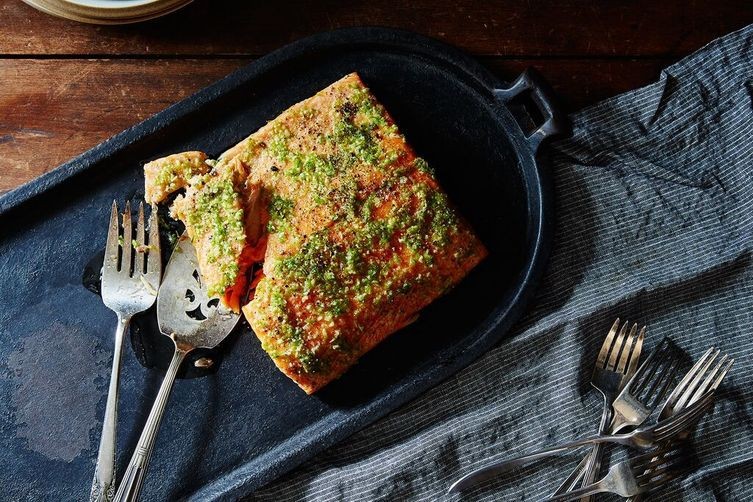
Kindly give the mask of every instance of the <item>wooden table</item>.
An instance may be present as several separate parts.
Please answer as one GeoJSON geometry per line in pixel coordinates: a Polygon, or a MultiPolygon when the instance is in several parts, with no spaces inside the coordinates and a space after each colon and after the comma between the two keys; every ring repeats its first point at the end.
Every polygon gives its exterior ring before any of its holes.
{"type": "Polygon", "coordinates": [[[47,16],[16,0],[0,0],[0,193],[12,189],[259,57],[289,42],[314,33],[346,26],[379,25],[408,29],[448,42],[473,54],[502,78],[511,79],[527,66],[536,67],[552,84],[570,111],[655,80],[663,67],[695,50],[715,38],[753,22],[752,0],[717,0],[545,1],[421,0],[402,1],[370,0],[247,0],[241,1],[199,0],[178,13],[144,24],[116,27],[85,25],[47,16]]]}

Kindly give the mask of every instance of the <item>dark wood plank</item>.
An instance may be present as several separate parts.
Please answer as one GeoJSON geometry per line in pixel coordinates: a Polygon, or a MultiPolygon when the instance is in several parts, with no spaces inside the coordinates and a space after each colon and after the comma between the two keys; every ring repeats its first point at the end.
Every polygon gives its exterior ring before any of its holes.
{"type": "MultiPolygon", "coordinates": [[[[0,88],[0,192],[6,191],[43,173],[111,136],[185,97],[248,62],[248,59],[233,59],[211,60],[60,60],[0,59],[0,73],[3,77],[3,84],[0,88]]],[[[482,61],[505,80],[513,78],[528,66],[536,66],[553,85],[570,110],[609,96],[650,82],[655,79],[666,60],[560,60],[492,59],[482,61]]]]}
{"type": "Polygon", "coordinates": [[[152,61],[130,60],[7,60],[0,60],[0,73],[3,77],[0,92],[0,192],[6,191],[43,173],[120,131],[148,117],[243,65],[244,60],[220,60],[209,63],[193,60],[164,60],[152,61]]]}
{"type": "Polygon", "coordinates": [[[528,0],[462,0],[443,2],[436,0],[412,0],[408,3],[389,0],[287,0],[283,2],[266,0],[198,0],[178,13],[139,25],[115,27],[89,26],[51,17],[36,11],[18,0],[0,0],[0,54],[33,55],[93,54],[106,55],[231,55],[258,56],[306,35],[341,27],[364,25],[377,25],[404,28],[444,40],[477,55],[497,55],[515,57],[546,56],[682,56],[717,37],[753,22],[753,2],[749,0],[634,0],[629,2],[581,0],[550,2],[532,2],[528,0]]]}

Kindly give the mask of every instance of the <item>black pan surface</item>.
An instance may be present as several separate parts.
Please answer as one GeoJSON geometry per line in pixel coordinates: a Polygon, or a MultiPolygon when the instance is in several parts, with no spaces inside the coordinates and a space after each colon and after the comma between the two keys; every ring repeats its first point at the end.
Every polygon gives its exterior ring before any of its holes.
{"type": "MultiPolygon", "coordinates": [[[[434,167],[444,188],[489,248],[490,257],[450,293],[425,310],[417,322],[400,331],[362,359],[350,372],[315,396],[308,397],[276,369],[246,324],[221,348],[222,362],[208,375],[189,370],[176,384],[160,431],[143,494],[144,501],[186,498],[198,500],[233,499],[249,492],[394,409],[461,369],[501,340],[522,309],[544,266],[551,219],[547,173],[537,164],[536,153],[542,139],[558,131],[558,117],[545,86],[528,72],[509,87],[470,58],[443,44],[413,34],[377,28],[358,28],[322,34],[296,42],[263,58],[0,199],[0,474],[4,495],[12,499],[82,500],[89,491],[105,403],[115,317],[88,288],[97,274],[97,258],[103,249],[111,201],[139,200],[143,195],[142,163],[160,156],[193,148],[217,155],[289,107],[350,72],[358,71],[420,155],[434,167]],[[528,93],[546,122],[532,133],[523,129],[510,112],[517,100],[528,93]]],[[[164,365],[165,340],[154,331],[153,311],[138,318],[132,334],[132,350],[125,353],[120,396],[119,471],[124,469],[157,390],[164,365]]]]}

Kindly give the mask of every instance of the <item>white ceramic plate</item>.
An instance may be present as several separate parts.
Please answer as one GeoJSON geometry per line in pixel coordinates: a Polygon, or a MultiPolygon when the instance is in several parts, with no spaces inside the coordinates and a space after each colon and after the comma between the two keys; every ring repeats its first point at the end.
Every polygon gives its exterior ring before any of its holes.
{"type": "Polygon", "coordinates": [[[161,3],[161,0],[64,0],[68,3],[90,8],[114,10],[145,6],[144,5],[161,3]]]}
{"type": "Polygon", "coordinates": [[[26,3],[39,10],[55,16],[81,22],[97,24],[123,24],[140,22],[162,16],[181,8],[190,3],[193,0],[22,0],[26,3]]]}

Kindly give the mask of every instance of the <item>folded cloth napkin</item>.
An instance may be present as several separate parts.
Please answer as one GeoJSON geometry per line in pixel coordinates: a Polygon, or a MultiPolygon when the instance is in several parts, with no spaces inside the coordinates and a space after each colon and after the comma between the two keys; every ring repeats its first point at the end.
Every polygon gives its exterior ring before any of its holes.
{"type": "MultiPolygon", "coordinates": [[[[509,456],[594,432],[602,406],[588,383],[596,354],[613,320],[618,316],[650,326],[644,354],[666,334],[696,359],[712,344],[738,360],[719,392],[715,411],[700,423],[695,443],[701,467],[657,494],[656,500],[751,500],[753,496],[753,255],[753,25],[716,41],[663,71],[657,83],[599,103],[572,116],[573,136],[550,145],[556,197],[556,235],[547,273],[527,314],[500,345],[465,370],[413,402],[314,459],[301,468],[251,496],[250,500],[438,500],[454,479],[494,457],[509,456]]],[[[553,491],[583,455],[556,458],[467,494],[469,500],[539,500],[553,491]]]]}

